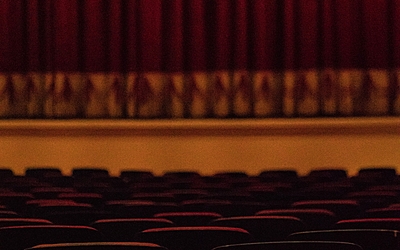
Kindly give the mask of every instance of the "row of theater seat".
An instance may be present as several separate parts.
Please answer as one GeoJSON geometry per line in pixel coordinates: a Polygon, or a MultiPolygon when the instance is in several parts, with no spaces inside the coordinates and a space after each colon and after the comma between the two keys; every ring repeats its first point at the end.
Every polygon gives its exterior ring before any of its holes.
{"type": "Polygon", "coordinates": [[[93,167],[74,168],[71,175],[64,175],[59,168],[51,167],[28,167],[23,175],[15,175],[10,168],[0,168],[0,249],[21,250],[30,248],[55,250],[60,249],[125,249],[210,250],[214,249],[223,250],[267,249],[276,250],[315,249],[372,250],[385,249],[394,250],[400,247],[398,236],[400,229],[400,180],[395,167],[371,167],[361,168],[356,176],[349,176],[344,169],[315,169],[305,176],[299,176],[295,170],[266,170],[255,176],[250,176],[243,172],[224,172],[209,176],[204,176],[194,171],[173,171],[157,176],[148,171],[130,170],[122,171],[119,176],[111,176],[106,169],[93,167]]]}

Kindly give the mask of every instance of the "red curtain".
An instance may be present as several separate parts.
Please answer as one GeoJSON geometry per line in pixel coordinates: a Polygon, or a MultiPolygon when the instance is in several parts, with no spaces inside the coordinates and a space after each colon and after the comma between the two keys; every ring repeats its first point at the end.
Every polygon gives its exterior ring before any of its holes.
{"type": "Polygon", "coordinates": [[[400,115],[400,2],[395,0],[238,0],[217,1],[209,0],[37,0],[0,0],[0,117],[14,117],[129,118],[282,117],[400,115]]]}

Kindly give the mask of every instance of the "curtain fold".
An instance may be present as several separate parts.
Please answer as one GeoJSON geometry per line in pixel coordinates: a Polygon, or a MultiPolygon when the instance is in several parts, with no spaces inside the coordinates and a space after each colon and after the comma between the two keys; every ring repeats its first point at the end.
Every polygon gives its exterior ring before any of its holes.
{"type": "Polygon", "coordinates": [[[391,116],[400,114],[400,2],[395,0],[232,0],[223,1],[201,0],[31,0],[0,0],[0,117],[5,118],[220,118],[354,116],[391,116]]]}

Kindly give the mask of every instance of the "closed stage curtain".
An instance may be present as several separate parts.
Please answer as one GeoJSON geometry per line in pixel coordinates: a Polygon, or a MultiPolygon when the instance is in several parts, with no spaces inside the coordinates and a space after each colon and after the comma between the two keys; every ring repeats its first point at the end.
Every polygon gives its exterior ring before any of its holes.
{"type": "Polygon", "coordinates": [[[235,118],[350,116],[387,116],[400,115],[400,1],[392,0],[161,0],[0,0],[0,117],[5,118],[235,118]]]}

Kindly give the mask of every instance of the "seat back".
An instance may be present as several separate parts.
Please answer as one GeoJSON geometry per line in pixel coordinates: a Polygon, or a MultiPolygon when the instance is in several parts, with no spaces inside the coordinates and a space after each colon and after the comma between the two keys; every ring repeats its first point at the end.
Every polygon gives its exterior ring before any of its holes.
{"type": "Polygon", "coordinates": [[[266,250],[264,249],[271,250],[322,250],[320,249],[329,250],[362,250],[362,247],[356,244],[347,242],[320,241],[280,241],[276,242],[262,242],[239,244],[235,244],[217,247],[212,250],[266,250]]]}
{"type": "Polygon", "coordinates": [[[155,228],[159,228],[170,227],[174,226],[173,222],[163,218],[117,218],[115,219],[108,219],[98,220],[91,224],[91,226],[99,231],[104,235],[106,240],[110,241],[121,242],[129,242],[134,241],[134,236],[138,233],[147,229],[155,228]]]}
{"type": "Polygon", "coordinates": [[[340,229],[378,229],[399,230],[400,232],[400,218],[363,218],[361,219],[354,219],[342,220],[338,221],[335,225],[335,228],[340,229]]]}
{"type": "Polygon", "coordinates": [[[83,226],[72,226],[50,225],[31,225],[27,226],[16,226],[0,228],[0,249],[16,250],[20,250],[42,244],[76,242],[97,242],[101,241],[103,237],[101,233],[94,228],[83,226]]]}
{"type": "Polygon", "coordinates": [[[212,220],[223,217],[219,214],[214,212],[167,212],[165,213],[159,213],[154,215],[155,218],[163,218],[167,219],[171,221],[177,226],[207,226],[212,220]]]}
{"type": "Polygon", "coordinates": [[[151,242],[165,247],[169,250],[185,250],[189,249],[194,250],[200,250],[211,249],[217,246],[230,244],[250,242],[253,240],[250,233],[243,229],[228,227],[222,227],[205,226],[201,227],[176,227],[152,229],[145,230],[139,233],[135,237],[135,241],[144,242],[151,242]]]}
{"type": "Polygon", "coordinates": [[[167,250],[167,249],[158,245],[150,243],[132,242],[91,242],[87,243],[68,243],[48,244],[44,244],[35,246],[31,248],[25,250],[35,250],[33,249],[40,250],[167,250]]]}
{"type": "Polygon", "coordinates": [[[29,177],[40,178],[50,177],[57,176],[61,176],[63,175],[61,169],[57,167],[53,166],[30,166],[32,167],[27,167],[25,171],[25,176],[29,177]]]}
{"type": "Polygon", "coordinates": [[[285,216],[241,216],[235,217],[222,218],[214,220],[209,225],[216,226],[235,227],[245,229],[253,236],[255,241],[276,241],[283,240],[292,233],[306,230],[305,224],[299,219],[295,217],[285,216]]]}
{"type": "Polygon", "coordinates": [[[370,229],[340,229],[336,230],[308,231],[294,233],[289,236],[286,240],[299,241],[308,241],[312,240],[317,241],[338,241],[349,242],[357,244],[361,246],[365,250],[379,250],[383,249],[388,250],[394,250],[399,248],[400,244],[400,239],[399,232],[392,230],[370,229]]]}
{"type": "Polygon", "coordinates": [[[107,177],[109,176],[109,172],[108,171],[105,167],[87,166],[81,166],[73,168],[72,172],[72,176],[80,178],[92,178],[103,177],[107,177]]]}
{"type": "Polygon", "coordinates": [[[256,215],[276,215],[291,216],[296,217],[303,221],[306,225],[309,230],[324,229],[330,228],[336,223],[337,219],[336,215],[332,212],[328,210],[324,209],[305,209],[307,208],[301,209],[292,208],[290,209],[277,209],[263,210],[256,213],[256,215]]]}
{"type": "Polygon", "coordinates": [[[338,199],[334,200],[307,200],[299,201],[292,203],[291,207],[295,208],[308,209],[326,209],[330,211],[334,212],[338,219],[343,219],[354,218],[360,214],[362,210],[360,204],[356,200],[346,199],[338,199]]]}
{"type": "Polygon", "coordinates": [[[3,227],[15,226],[32,225],[51,225],[52,223],[51,221],[43,219],[29,218],[0,218],[0,228],[3,227]]]}

